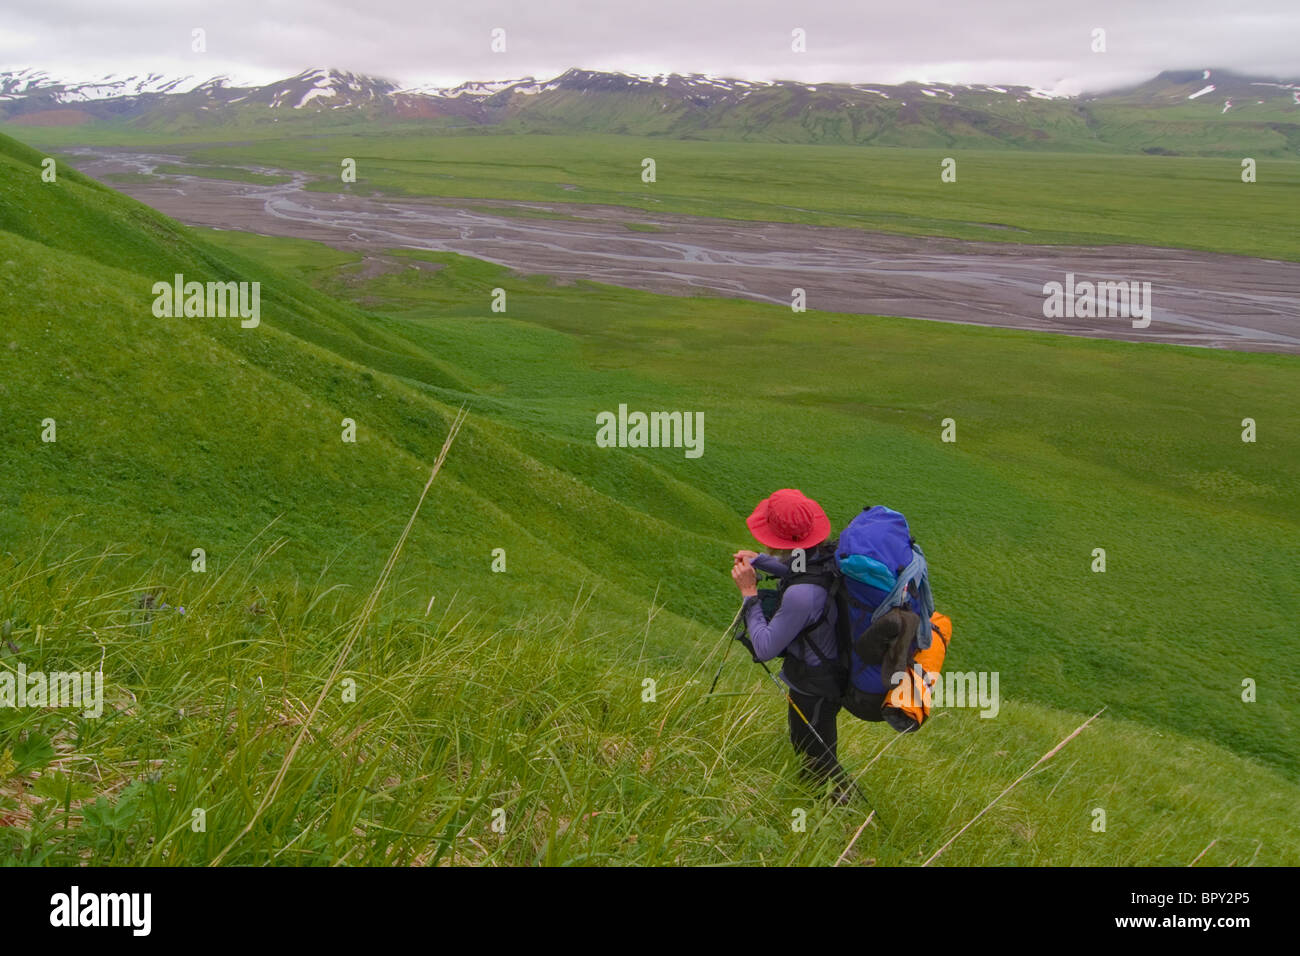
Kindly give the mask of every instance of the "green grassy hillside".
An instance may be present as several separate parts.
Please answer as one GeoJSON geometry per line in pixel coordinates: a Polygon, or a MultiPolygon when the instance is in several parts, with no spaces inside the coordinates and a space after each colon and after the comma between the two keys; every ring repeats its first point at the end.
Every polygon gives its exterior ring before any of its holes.
{"type": "Polygon", "coordinates": [[[0,712],[0,857],[10,862],[231,863],[835,863],[863,820],[866,808],[827,809],[794,776],[780,698],[753,665],[731,653],[717,695],[705,697],[737,600],[726,569],[754,501],[787,484],[819,498],[839,525],[870,501],[904,509],[932,558],[938,600],[957,625],[949,668],[1000,672],[999,716],[945,709],[915,737],[841,719],[843,753],[878,813],[845,862],[921,863],[1039,757],[1105,704],[1107,712],[958,840],[941,863],[1185,864],[1217,839],[1204,864],[1297,863],[1296,557],[1296,359],[1123,344],[928,323],[787,311],[709,298],[680,299],[523,276],[455,256],[394,253],[382,274],[359,274],[352,257],[308,243],[187,230],[70,171],[42,184],[37,153],[0,138],[0,625],[0,668],[104,670],[106,707],[100,720],[49,707],[0,712]],[[262,325],[242,330],[237,319],[155,319],[150,288],[173,275],[262,282],[262,325]],[[705,454],[595,447],[595,414],[619,406],[705,412],[705,454]],[[462,404],[470,411],[372,613],[364,607],[462,404]],[[493,287],[510,290],[506,315],[488,310],[493,287]],[[1239,441],[1244,416],[1259,422],[1259,442],[1239,441]],[[941,419],[957,420],[958,442],[939,441],[941,419]],[[1107,573],[1089,571],[1095,547],[1107,549],[1107,573]],[[207,549],[207,572],[189,570],[194,547],[207,549]],[[1242,679],[1258,682],[1258,702],[1241,702],[1242,679]],[[343,418],[357,422],[357,443],[341,441],[343,418]],[[491,571],[495,548],[506,549],[507,571],[491,571]],[[58,441],[40,441],[51,417],[58,441]]]}

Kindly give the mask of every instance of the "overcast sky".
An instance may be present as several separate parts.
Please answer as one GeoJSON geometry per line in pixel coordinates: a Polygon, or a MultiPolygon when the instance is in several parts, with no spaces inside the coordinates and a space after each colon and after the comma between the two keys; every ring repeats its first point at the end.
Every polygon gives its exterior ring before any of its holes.
{"type": "Polygon", "coordinates": [[[1069,93],[1134,83],[1165,69],[1219,68],[1293,78],[1300,76],[1300,2],[1296,0],[984,0],[889,0],[485,0],[226,0],[217,4],[169,0],[0,0],[0,71],[32,66],[76,80],[106,73],[156,72],[205,77],[222,74],[262,83],[316,67],[332,67],[386,77],[407,85],[556,75],[569,67],[642,73],[697,72],[745,78],[894,83],[912,79],[931,82],[1024,84],[1069,93]],[[806,31],[807,52],[793,53],[790,36],[796,27],[806,31]],[[206,31],[206,53],[191,52],[193,29],[206,31]],[[505,29],[506,51],[491,52],[492,29],[505,29]],[[1095,28],[1105,29],[1105,53],[1091,51],[1095,28]]]}

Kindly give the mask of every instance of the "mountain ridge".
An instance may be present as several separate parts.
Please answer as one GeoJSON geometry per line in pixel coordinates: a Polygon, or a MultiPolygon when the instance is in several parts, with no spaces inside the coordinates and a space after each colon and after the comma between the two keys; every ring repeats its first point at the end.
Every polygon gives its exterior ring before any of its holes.
{"type": "MultiPolygon", "coordinates": [[[[808,82],[792,80],[753,80],[702,72],[641,74],[571,68],[546,80],[531,76],[510,79],[468,80],[450,87],[434,83],[405,84],[392,78],[319,66],[264,84],[240,81],[229,74],[171,76],[160,73],[107,74],[87,79],[60,78],[35,67],[0,72],[0,104],[14,104],[28,100],[61,105],[82,104],[152,96],[239,93],[231,102],[251,100],[256,92],[304,87],[341,96],[349,92],[374,100],[379,95],[449,99],[476,98],[482,100],[503,95],[532,95],[559,89],[622,91],[647,88],[692,95],[748,95],[765,89],[843,90],[884,96],[909,91],[952,95],[959,91],[1050,100],[1090,101],[1133,98],[1136,94],[1161,92],[1169,85],[1216,79],[1210,86],[1219,90],[1226,79],[1238,90],[1245,83],[1286,92],[1293,101],[1300,101],[1300,79],[1243,75],[1223,70],[1166,70],[1140,83],[1112,90],[1086,91],[1073,95],[1022,84],[945,83],[911,79],[900,83],[858,82],[808,82]]],[[[312,96],[289,105],[304,108],[312,96]]]]}
{"type": "Polygon", "coordinates": [[[1210,153],[1238,150],[1248,142],[1255,154],[1291,154],[1300,149],[1300,82],[1210,69],[1166,71],[1133,87],[1071,96],[1022,85],[909,83],[811,83],[727,78],[704,73],[646,75],[570,69],[554,77],[465,82],[455,86],[417,85],[337,69],[315,68],[263,85],[244,85],[229,76],[174,78],[154,73],[69,82],[33,68],[0,73],[0,123],[36,127],[92,125],[167,135],[291,125],[327,126],[361,122],[430,124],[436,128],[545,133],[606,133],[694,139],[928,147],[998,147],[1210,153]]]}

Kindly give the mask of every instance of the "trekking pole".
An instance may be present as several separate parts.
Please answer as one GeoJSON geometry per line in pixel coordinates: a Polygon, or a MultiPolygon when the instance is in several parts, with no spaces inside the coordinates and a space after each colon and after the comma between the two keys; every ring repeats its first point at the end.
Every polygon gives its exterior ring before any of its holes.
{"type": "MultiPolygon", "coordinates": [[[[737,642],[744,643],[742,636],[745,631],[745,625],[742,619],[743,609],[743,603],[741,609],[738,610],[729,627],[733,628],[730,642],[729,640],[710,688],[705,697],[711,696],[716,689],[732,644],[737,642]]],[[[771,576],[764,572],[754,569],[765,579],[771,576]]]]}
{"type": "Polygon", "coordinates": [[[712,695],[719,681],[728,655],[734,639],[733,637],[733,641],[729,641],[710,688],[705,697],[712,695]]]}
{"type": "MultiPolygon", "coordinates": [[[[738,639],[738,635],[743,628],[743,622],[740,627],[733,630],[731,635],[732,639],[728,641],[721,661],[709,691],[706,693],[705,697],[711,696],[715,689],[719,681],[722,671],[733,641],[738,639]]],[[[732,621],[728,626],[728,629],[735,627],[740,620],[743,608],[738,610],[732,621]]],[[[709,653],[710,658],[717,648],[709,653]]]]}
{"type": "MultiPolygon", "coordinates": [[[[834,764],[839,766],[847,782],[852,789],[874,813],[874,809],[854,776],[848,773],[839,762],[835,754],[821,735],[794,701],[787,686],[771,670],[765,661],[758,660],[754,655],[752,646],[744,639],[745,623],[739,611],[733,621],[733,625],[738,623],[732,635],[733,641],[745,644],[755,662],[759,664],[772,681],[780,690],[789,705],[803,722],[834,764]]],[[[722,670],[721,663],[712,686],[707,697],[715,690],[722,670]]],[[[730,641],[723,658],[724,663],[730,648],[730,641]]]]}
{"type": "Polygon", "coordinates": [[[795,702],[787,687],[776,674],[771,671],[766,662],[762,661],[757,661],[774,683],[781,691],[789,705],[804,723],[824,750],[826,754],[835,764],[839,766],[844,775],[844,779],[870,810],[874,808],[857,782],[856,778],[840,765],[837,756],[795,702]]]}
{"type": "MultiPolygon", "coordinates": [[[[829,758],[839,764],[838,758],[824,739],[795,702],[787,687],[776,674],[771,671],[766,662],[758,661],[760,665],[780,690],[788,703],[823,748],[829,758]]],[[[844,770],[846,779],[865,801],[865,795],[858,786],[855,779],[844,770]]]]}

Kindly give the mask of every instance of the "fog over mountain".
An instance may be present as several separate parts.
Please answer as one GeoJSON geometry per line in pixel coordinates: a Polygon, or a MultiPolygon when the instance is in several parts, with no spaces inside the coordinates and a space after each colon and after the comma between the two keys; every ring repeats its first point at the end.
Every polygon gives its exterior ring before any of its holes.
{"type": "Polygon", "coordinates": [[[468,5],[431,5],[413,0],[288,0],[272,5],[256,0],[236,0],[218,5],[190,2],[95,3],[88,0],[45,0],[40,4],[11,5],[0,28],[0,69],[30,68],[80,80],[102,76],[231,77],[236,85],[262,85],[321,65],[390,78],[398,85],[452,87],[469,81],[558,76],[571,67],[632,74],[697,73],[753,80],[898,83],[1013,84],[1060,93],[1106,90],[1140,82],[1163,71],[1212,67],[1257,75],[1300,76],[1300,6],[1286,0],[1256,0],[1232,5],[1202,0],[1100,0],[1086,4],[993,0],[979,4],[864,4],[851,0],[812,0],[794,6],[783,0],[728,0],[703,4],[695,0],[669,0],[639,5],[572,0],[535,4],[490,0],[468,5]],[[802,31],[805,52],[795,52],[795,31],[802,31]]]}

